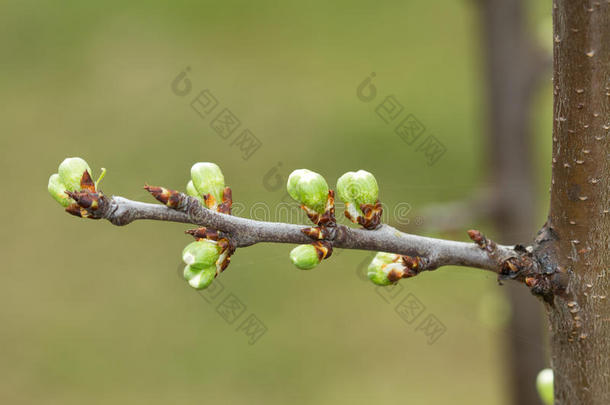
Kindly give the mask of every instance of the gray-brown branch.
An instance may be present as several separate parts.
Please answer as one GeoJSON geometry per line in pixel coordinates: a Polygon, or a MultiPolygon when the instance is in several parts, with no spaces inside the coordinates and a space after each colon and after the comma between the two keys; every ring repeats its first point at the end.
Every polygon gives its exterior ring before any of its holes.
{"type": "MultiPolygon", "coordinates": [[[[312,239],[302,232],[305,226],[283,223],[259,221],[223,214],[204,208],[196,198],[181,194],[178,208],[169,208],[163,205],[139,202],[116,196],[103,198],[94,214],[94,218],[103,218],[118,226],[126,225],[136,220],[145,219],[192,224],[218,230],[227,235],[235,247],[244,247],[263,242],[301,244],[311,243],[312,239]]],[[[426,237],[404,233],[388,225],[383,225],[375,230],[356,229],[337,224],[335,233],[331,241],[334,248],[355,249],[386,252],[424,258],[425,262],[425,270],[432,270],[445,265],[466,266],[488,270],[499,273],[503,264],[507,259],[521,257],[523,253],[510,247],[494,245],[492,251],[484,249],[473,243],[460,242],[426,237]]]]}

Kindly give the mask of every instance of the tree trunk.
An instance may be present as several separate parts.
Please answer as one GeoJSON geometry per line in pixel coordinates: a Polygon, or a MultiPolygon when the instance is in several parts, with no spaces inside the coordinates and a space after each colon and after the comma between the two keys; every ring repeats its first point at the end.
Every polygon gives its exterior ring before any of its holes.
{"type": "MultiPolygon", "coordinates": [[[[488,81],[488,121],[489,163],[493,188],[493,219],[500,243],[515,244],[529,239],[537,228],[535,215],[536,197],[533,173],[533,144],[531,130],[531,113],[533,96],[542,76],[550,62],[550,58],[535,49],[535,44],[528,32],[523,0],[484,0],[479,2],[488,81]]],[[[536,311],[537,305],[536,298],[520,286],[509,283],[505,286],[510,302],[512,313],[511,321],[505,333],[507,338],[506,356],[509,369],[511,402],[516,405],[540,405],[540,400],[534,385],[537,374],[544,367],[543,342],[543,322],[542,311],[536,311]]]]}
{"type": "Polygon", "coordinates": [[[608,134],[610,126],[610,4],[608,0],[590,1],[556,0],[553,6],[554,38],[554,85],[553,161],[550,214],[547,229],[551,235],[549,255],[551,264],[561,276],[566,291],[555,295],[553,304],[548,306],[552,335],[551,341],[552,363],[555,375],[555,404],[566,404],[610,405],[610,299],[608,295],[610,279],[610,139],[608,134]]]}

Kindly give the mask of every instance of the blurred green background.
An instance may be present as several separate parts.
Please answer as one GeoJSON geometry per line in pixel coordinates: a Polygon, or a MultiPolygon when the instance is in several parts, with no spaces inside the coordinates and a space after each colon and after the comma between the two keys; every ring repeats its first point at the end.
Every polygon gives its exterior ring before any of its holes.
{"type": "MultiPolygon", "coordinates": [[[[82,156],[98,175],[101,167],[109,169],[101,188],[107,193],[153,202],[141,186],[146,183],[183,189],[194,161],[214,161],[221,166],[245,217],[256,202],[279,203],[284,193],[262,182],[273,166],[284,180],[294,168],[306,167],[324,174],[331,184],[345,171],[363,168],[377,175],[383,201],[390,207],[407,202],[412,209],[399,228],[415,233],[427,219],[416,214],[429,204],[464,199],[485,185],[485,84],[475,1],[351,1],[100,2],[3,1],[0,16],[1,166],[6,194],[2,200],[0,332],[0,402],[15,404],[145,403],[318,404],[506,404],[502,343],[508,338],[502,331],[503,296],[492,274],[470,269],[444,268],[401,283],[401,293],[387,303],[372,285],[358,277],[368,252],[344,251],[311,272],[298,271],[288,262],[289,245],[259,245],[238,251],[220,280],[225,292],[210,304],[180,278],[180,251],[189,241],[180,224],[137,222],[121,229],[101,221],[81,220],[65,214],[46,192],[48,177],[66,156],[82,156]],[[416,147],[405,144],[375,113],[376,105],[391,94],[446,146],[447,152],[431,167],[416,147]],[[217,135],[192,108],[189,103],[203,88],[210,91],[262,142],[260,149],[245,161],[237,146],[217,135]],[[240,319],[229,325],[217,311],[218,303],[231,292],[248,308],[240,319]],[[411,292],[426,308],[412,324],[404,322],[394,309],[411,292]],[[253,346],[237,326],[251,313],[266,325],[267,331],[253,346]],[[447,331],[431,346],[417,325],[431,313],[445,325],[447,331]],[[377,100],[366,104],[356,97],[356,87],[372,72],[376,73],[377,100]],[[192,92],[183,98],[172,93],[171,82],[188,66],[192,92]]],[[[540,225],[546,203],[550,140],[551,107],[550,74],[536,105],[535,120],[541,202],[540,225]]],[[[550,4],[532,1],[530,15],[533,29],[548,22],[550,4]]]]}

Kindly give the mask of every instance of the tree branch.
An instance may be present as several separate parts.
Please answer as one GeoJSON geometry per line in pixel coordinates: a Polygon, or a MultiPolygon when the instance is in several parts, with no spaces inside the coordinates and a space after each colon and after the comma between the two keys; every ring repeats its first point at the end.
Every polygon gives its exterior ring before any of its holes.
{"type": "MultiPolygon", "coordinates": [[[[101,196],[95,210],[87,209],[92,219],[106,219],[116,226],[126,225],[136,220],[144,219],[185,223],[208,227],[222,232],[236,248],[250,246],[260,242],[303,244],[311,243],[312,239],[302,232],[307,226],[253,220],[220,213],[203,207],[197,199],[178,192],[173,208],[157,204],[150,204],[115,196],[111,197],[101,196]]],[[[377,251],[420,257],[424,261],[421,270],[433,270],[441,266],[450,265],[465,266],[489,270],[500,274],[504,264],[508,259],[521,257],[523,252],[507,246],[476,244],[438,239],[403,233],[388,225],[382,225],[376,230],[357,229],[338,224],[330,240],[334,248],[355,249],[377,251]]]]}

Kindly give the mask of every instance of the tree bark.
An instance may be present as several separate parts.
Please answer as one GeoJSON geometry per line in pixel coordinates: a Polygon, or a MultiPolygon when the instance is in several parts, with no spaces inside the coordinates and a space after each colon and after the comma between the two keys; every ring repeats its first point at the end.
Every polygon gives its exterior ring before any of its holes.
{"type": "Polygon", "coordinates": [[[609,0],[591,1],[556,0],[553,5],[554,47],[553,87],[554,93],[553,160],[550,212],[547,229],[552,238],[548,246],[548,265],[562,275],[565,292],[555,295],[553,303],[548,306],[552,335],[551,340],[552,362],[555,378],[555,404],[610,405],[610,300],[608,296],[610,281],[610,141],[608,132],[610,127],[610,4],[609,0]]]}
{"type": "MultiPolygon", "coordinates": [[[[510,244],[528,240],[537,228],[535,212],[536,198],[533,170],[533,144],[531,130],[531,115],[533,96],[542,76],[550,64],[550,58],[538,49],[529,32],[523,0],[484,0],[479,3],[488,83],[487,89],[488,111],[487,134],[492,185],[492,217],[500,242],[510,244]]],[[[511,402],[516,405],[540,405],[540,400],[534,384],[537,374],[544,367],[543,340],[543,320],[542,311],[537,311],[536,298],[520,286],[508,284],[506,290],[511,306],[512,317],[506,331],[506,356],[509,373],[511,402]]]]}

